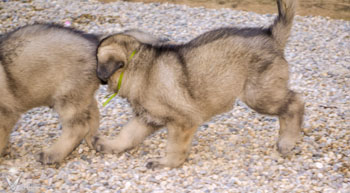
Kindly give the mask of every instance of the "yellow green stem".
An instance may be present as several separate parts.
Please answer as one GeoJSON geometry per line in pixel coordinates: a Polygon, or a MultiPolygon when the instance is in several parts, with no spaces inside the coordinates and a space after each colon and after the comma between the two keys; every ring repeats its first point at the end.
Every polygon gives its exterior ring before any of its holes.
{"type": "MultiPolygon", "coordinates": [[[[115,93],[113,94],[103,103],[103,107],[105,107],[118,93],[120,89],[124,73],[124,70],[123,70],[120,75],[119,78],[117,86],[117,89],[115,93]]],[[[129,59],[130,62],[131,60],[134,56],[136,52],[136,50],[134,50],[130,56],[129,59]]]]}

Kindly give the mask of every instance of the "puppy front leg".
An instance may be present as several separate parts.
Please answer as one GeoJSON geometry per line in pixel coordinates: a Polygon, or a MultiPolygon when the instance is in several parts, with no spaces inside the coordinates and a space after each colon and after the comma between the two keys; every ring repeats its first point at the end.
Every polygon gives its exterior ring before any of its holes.
{"type": "Polygon", "coordinates": [[[69,154],[76,148],[88,133],[90,128],[89,124],[91,117],[91,112],[87,109],[83,109],[75,107],[71,104],[70,104],[58,109],[58,112],[60,116],[62,125],[62,134],[54,144],[50,147],[44,150],[38,156],[38,161],[44,164],[52,164],[59,163],[69,154]]]}
{"type": "Polygon", "coordinates": [[[94,138],[97,134],[99,126],[100,120],[100,115],[99,110],[97,105],[97,101],[94,99],[93,98],[92,102],[89,107],[91,117],[89,120],[89,128],[90,128],[88,133],[85,137],[85,141],[90,148],[94,148],[92,144],[92,142],[94,138]]]}
{"type": "Polygon", "coordinates": [[[114,139],[108,139],[104,137],[100,136],[97,136],[94,138],[93,145],[97,151],[103,152],[106,153],[115,153],[115,154],[126,151],[127,150],[132,148],[140,143],[148,136],[156,130],[156,129],[150,126],[146,125],[143,121],[136,117],[129,122],[114,139]]]}
{"type": "Polygon", "coordinates": [[[19,119],[19,115],[13,114],[12,112],[0,109],[0,156],[3,154],[6,147],[8,143],[10,133],[18,119],[19,119]]]}
{"type": "Polygon", "coordinates": [[[166,157],[161,158],[148,162],[146,165],[147,168],[152,169],[158,167],[168,167],[172,168],[179,167],[185,161],[188,156],[191,145],[192,140],[195,133],[197,129],[197,127],[195,127],[184,129],[174,126],[176,127],[169,127],[168,130],[168,138],[166,150],[166,157]]]}

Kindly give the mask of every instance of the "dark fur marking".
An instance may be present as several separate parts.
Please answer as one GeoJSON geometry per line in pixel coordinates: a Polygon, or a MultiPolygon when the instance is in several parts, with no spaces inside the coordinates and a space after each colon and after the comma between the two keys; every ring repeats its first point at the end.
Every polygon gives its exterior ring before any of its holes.
{"type": "Polygon", "coordinates": [[[151,161],[150,163],[149,161],[146,165],[146,168],[149,169],[154,169],[157,164],[155,164],[155,163],[151,161]]]}
{"type": "Polygon", "coordinates": [[[194,95],[190,86],[190,81],[188,69],[186,60],[183,53],[182,52],[183,45],[174,45],[170,44],[156,45],[145,44],[146,48],[149,49],[153,49],[155,52],[155,60],[162,55],[170,52],[174,54],[175,54],[176,57],[181,66],[182,71],[185,78],[185,79],[181,81],[182,84],[185,89],[187,89],[188,93],[190,96],[190,97],[194,98],[194,95]]]}
{"type": "MultiPolygon", "coordinates": [[[[175,107],[170,105],[169,103],[165,102],[164,102],[161,104],[167,107],[167,108],[173,111],[175,111],[176,115],[179,116],[188,117],[188,115],[184,114],[182,111],[175,107]]],[[[176,119],[169,117],[167,117],[167,123],[172,122],[174,122],[176,119]]],[[[175,123],[179,125],[182,123],[175,123]]]]}
{"type": "Polygon", "coordinates": [[[299,117],[298,116],[299,120],[298,124],[299,122],[299,126],[302,126],[303,122],[303,118],[305,109],[304,110],[304,105],[303,105],[301,110],[298,115],[299,117]]]}
{"type": "Polygon", "coordinates": [[[262,59],[257,55],[253,55],[251,58],[250,63],[254,63],[252,64],[259,63],[262,59]]]}
{"type": "Polygon", "coordinates": [[[124,45],[122,46],[126,48],[126,50],[128,50],[129,44],[129,42],[124,41],[120,42],[124,45]]]}
{"type": "MultiPolygon", "coordinates": [[[[146,63],[149,65],[147,67],[138,65],[137,66],[138,62],[131,64],[135,64],[133,66],[129,66],[132,70],[137,71],[141,70],[144,71],[145,71],[146,77],[145,76],[146,80],[145,80],[146,82],[145,87],[148,87],[146,86],[150,85],[150,78],[151,78],[150,74],[152,70],[153,66],[153,65],[157,59],[161,54],[160,52],[155,52],[155,57],[152,57],[152,60],[146,63]],[[141,68],[144,67],[146,68],[141,68]]],[[[147,44],[143,44],[143,47],[138,49],[144,49],[148,50],[145,52],[147,52],[153,49],[152,46],[152,45],[147,44]]],[[[137,50],[136,52],[137,54],[139,50],[137,50]]],[[[148,88],[144,88],[146,89],[148,88]]]]}
{"type": "Polygon", "coordinates": [[[292,91],[289,91],[289,92],[286,97],[287,98],[288,98],[284,104],[278,109],[278,115],[286,115],[284,114],[288,113],[289,109],[289,105],[295,101],[295,99],[296,93],[292,91]]]}
{"type": "Polygon", "coordinates": [[[283,11],[286,9],[284,9],[282,4],[280,0],[277,0],[278,13],[278,17],[275,19],[275,23],[282,22],[283,24],[287,24],[288,22],[286,15],[287,14],[283,11]]]}
{"type": "Polygon", "coordinates": [[[158,121],[147,120],[146,116],[150,117],[154,117],[137,101],[134,101],[132,104],[135,116],[140,118],[145,124],[155,129],[157,129],[161,128],[165,126],[168,120],[168,118],[160,118],[162,123],[156,122],[158,121]]]}
{"type": "Polygon", "coordinates": [[[80,60],[79,58],[77,62],[80,63],[86,63],[88,61],[84,58],[81,58],[80,60]]]}
{"type": "Polygon", "coordinates": [[[177,52],[177,58],[180,64],[181,64],[183,75],[184,73],[185,80],[181,81],[184,87],[187,91],[191,98],[194,98],[194,94],[193,93],[190,85],[190,81],[188,69],[186,61],[182,53],[181,52],[177,52]]]}
{"type": "Polygon", "coordinates": [[[10,115],[8,114],[13,113],[11,111],[4,107],[0,106],[0,114],[6,115],[10,115]]]}
{"type": "Polygon", "coordinates": [[[13,77],[9,71],[8,66],[11,62],[10,56],[9,55],[5,56],[4,53],[5,52],[3,47],[4,41],[2,40],[0,40],[0,63],[3,67],[7,82],[8,88],[13,95],[16,96],[16,92],[15,91],[17,90],[14,78],[13,77]]]}
{"type": "Polygon", "coordinates": [[[228,27],[224,28],[221,28],[206,32],[200,35],[188,42],[183,44],[161,44],[159,45],[143,44],[154,49],[159,53],[164,52],[170,52],[168,51],[178,52],[185,48],[192,48],[201,46],[210,43],[219,39],[222,39],[227,38],[231,36],[236,36],[248,38],[256,36],[259,36],[272,37],[272,33],[270,28],[243,28],[228,27]]]}
{"type": "MultiPolygon", "coordinates": [[[[4,50],[4,44],[6,43],[5,40],[1,40],[0,45],[0,60],[1,64],[3,67],[7,81],[8,88],[11,93],[16,97],[17,95],[18,86],[16,83],[15,79],[9,69],[9,65],[12,64],[12,60],[11,57],[12,57],[16,54],[15,51],[18,47],[18,45],[14,48],[13,49],[15,50],[4,50]],[[6,56],[5,54],[6,51],[6,56]]],[[[4,36],[8,37],[14,32],[11,32],[7,34],[4,36]]]]}
{"type": "Polygon", "coordinates": [[[95,147],[98,140],[99,140],[99,136],[94,136],[92,140],[92,145],[95,147]]]}
{"type": "Polygon", "coordinates": [[[162,44],[158,45],[144,44],[147,48],[152,49],[154,49],[157,53],[161,54],[165,52],[179,52],[180,50],[183,46],[183,44],[162,44]]]}
{"type": "Polygon", "coordinates": [[[271,65],[273,62],[268,60],[264,60],[266,61],[261,61],[263,62],[259,63],[258,68],[258,73],[262,73],[268,69],[271,65]]]}
{"type": "Polygon", "coordinates": [[[155,129],[160,129],[161,128],[165,126],[163,124],[159,124],[155,122],[150,121],[152,122],[147,122],[146,124],[151,127],[155,129]]]}
{"type": "Polygon", "coordinates": [[[38,161],[42,164],[44,164],[44,153],[42,152],[40,153],[39,154],[39,160],[38,161]]]}
{"type": "Polygon", "coordinates": [[[237,36],[246,38],[250,38],[256,36],[262,36],[271,37],[272,33],[270,28],[236,28],[232,27],[234,28],[221,28],[207,32],[203,34],[192,40],[186,44],[184,45],[187,47],[197,47],[210,43],[219,39],[223,39],[232,36],[237,36]]]}
{"type": "Polygon", "coordinates": [[[69,127],[75,127],[73,126],[88,124],[88,122],[91,118],[91,115],[89,111],[84,111],[86,112],[83,112],[79,114],[74,116],[74,118],[69,120],[67,123],[69,127]]]}
{"type": "Polygon", "coordinates": [[[6,77],[7,81],[8,88],[10,92],[11,92],[14,97],[17,97],[19,95],[18,90],[19,92],[18,86],[15,79],[12,75],[9,70],[6,62],[4,62],[3,67],[6,77]]]}
{"type": "Polygon", "coordinates": [[[68,104],[70,104],[73,100],[70,99],[70,97],[65,95],[66,96],[61,97],[58,101],[58,103],[55,103],[55,106],[58,105],[62,108],[63,108],[68,104]]]}
{"type": "Polygon", "coordinates": [[[255,65],[259,74],[260,72],[260,74],[267,70],[269,66],[273,63],[273,61],[264,59],[257,55],[253,55],[251,58],[250,62],[254,67],[255,65]]]}
{"type": "MultiPolygon", "coordinates": [[[[3,49],[3,47],[2,49],[3,45],[3,41],[0,37],[0,63],[1,65],[4,60],[3,49]]],[[[3,37],[3,36],[4,35],[0,36],[3,37]]]]}

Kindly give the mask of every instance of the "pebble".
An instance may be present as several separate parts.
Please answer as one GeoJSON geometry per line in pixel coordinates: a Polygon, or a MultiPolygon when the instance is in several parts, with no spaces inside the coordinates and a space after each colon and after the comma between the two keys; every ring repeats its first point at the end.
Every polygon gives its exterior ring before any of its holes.
{"type": "MultiPolygon", "coordinates": [[[[296,16],[291,35],[285,51],[285,58],[290,64],[290,86],[296,91],[303,94],[306,104],[304,134],[291,156],[284,158],[279,155],[275,145],[278,135],[278,119],[255,113],[239,100],[232,111],[214,117],[198,129],[188,159],[181,168],[148,170],[145,166],[147,160],[165,155],[166,131],[160,131],[148,138],[139,146],[125,153],[118,155],[104,155],[89,149],[84,141],[60,166],[44,166],[35,161],[35,154],[51,144],[62,133],[57,113],[46,107],[32,109],[23,115],[11,134],[11,152],[0,160],[0,192],[11,192],[8,181],[13,182],[20,177],[16,191],[23,192],[251,192],[335,192],[350,193],[350,22],[315,16],[296,16]]],[[[274,14],[260,15],[255,13],[226,9],[210,9],[165,3],[132,3],[124,1],[105,3],[93,0],[66,1],[62,0],[33,0],[29,1],[0,1],[0,33],[8,32],[20,26],[37,22],[55,22],[92,33],[106,34],[136,28],[176,42],[185,42],[208,30],[226,26],[250,27],[259,26],[268,26],[274,19],[274,14]]],[[[126,100],[116,97],[107,107],[101,107],[108,92],[106,86],[101,86],[97,94],[101,115],[100,132],[105,135],[115,136],[132,117],[132,110],[126,100]]]]}
{"type": "Polygon", "coordinates": [[[315,165],[318,169],[322,169],[323,168],[323,164],[319,162],[315,163],[315,165]]]}

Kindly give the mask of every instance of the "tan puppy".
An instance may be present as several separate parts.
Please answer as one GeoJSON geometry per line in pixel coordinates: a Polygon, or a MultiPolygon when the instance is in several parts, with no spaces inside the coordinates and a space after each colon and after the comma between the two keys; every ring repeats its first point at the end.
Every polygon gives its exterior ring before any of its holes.
{"type": "Polygon", "coordinates": [[[127,124],[115,139],[108,139],[101,137],[96,137],[94,143],[97,150],[110,153],[119,153],[133,147],[143,141],[146,137],[159,128],[166,127],[168,131],[167,153],[165,157],[149,162],[146,166],[150,168],[160,166],[177,167],[185,161],[189,152],[191,142],[195,132],[200,125],[215,115],[231,110],[236,99],[239,98],[253,109],[260,113],[279,116],[280,133],[277,145],[279,151],[284,155],[288,154],[295,145],[300,134],[304,110],[304,104],[300,96],[288,88],[288,81],[289,77],[288,64],[284,57],[284,49],[289,36],[295,11],[295,0],[277,0],[279,14],[274,23],[268,28],[223,28],[207,32],[187,43],[178,45],[165,44],[161,45],[153,45],[142,42],[137,38],[129,34],[116,34],[106,38],[100,43],[97,53],[98,61],[98,76],[102,79],[108,81],[109,86],[112,90],[116,90],[121,71],[125,72],[119,95],[129,100],[135,113],[135,118],[127,124]],[[136,52],[135,56],[130,61],[129,56],[136,52]]]}
{"type": "Polygon", "coordinates": [[[11,131],[21,114],[32,108],[40,106],[49,106],[55,109],[59,113],[63,130],[61,137],[50,147],[39,154],[38,161],[47,164],[51,164],[60,162],[85,138],[87,144],[91,146],[91,138],[96,132],[99,126],[99,113],[96,101],[94,97],[94,92],[98,89],[100,82],[96,74],[97,63],[96,60],[96,50],[98,43],[98,37],[94,35],[84,33],[73,29],[51,24],[36,24],[23,27],[1,36],[0,41],[0,148],[0,154],[4,151],[11,131]]]}

